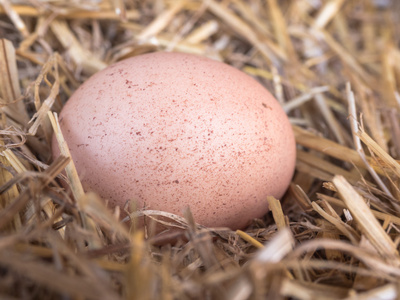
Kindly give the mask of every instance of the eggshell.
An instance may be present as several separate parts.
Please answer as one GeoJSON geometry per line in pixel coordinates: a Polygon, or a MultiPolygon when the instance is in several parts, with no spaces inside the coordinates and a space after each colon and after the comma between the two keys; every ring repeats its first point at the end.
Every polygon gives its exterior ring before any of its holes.
{"type": "MultiPolygon", "coordinates": [[[[181,215],[186,206],[190,207],[196,222],[211,227],[227,226],[233,229],[243,228],[254,218],[261,217],[268,211],[267,196],[282,197],[293,175],[295,163],[295,141],[291,126],[286,115],[272,95],[254,79],[233,67],[204,57],[186,54],[158,52],[130,58],[110,66],[88,79],[70,98],[60,114],[60,124],[81,179],[86,189],[95,191],[113,206],[118,205],[122,206],[129,200],[137,202],[138,208],[161,210],[181,215]]],[[[53,138],[54,156],[59,151],[53,138]]]]}

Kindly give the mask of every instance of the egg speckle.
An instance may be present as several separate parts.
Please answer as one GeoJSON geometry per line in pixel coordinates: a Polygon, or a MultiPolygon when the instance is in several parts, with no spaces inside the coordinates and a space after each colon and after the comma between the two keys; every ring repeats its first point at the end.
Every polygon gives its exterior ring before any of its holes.
{"type": "MultiPolygon", "coordinates": [[[[282,197],[290,182],[295,167],[295,140],[289,121],[279,104],[265,88],[248,75],[228,65],[202,57],[188,54],[159,52],[130,58],[110,66],[91,77],[73,94],[64,107],[60,115],[60,125],[82,182],[87,190],[95,191],[113,206],[122,206],[128,201],[136,201],[137,207],[165,211],[181,215],[186,206],[190,207],[196,222],[211,227],[226,226],[234,229],[243,228],[254,218],[261,217],[268,211],[267,196],[282,197]]],[[[57,156],[58,150],[53,138],[53,153],[57,156]]]]}

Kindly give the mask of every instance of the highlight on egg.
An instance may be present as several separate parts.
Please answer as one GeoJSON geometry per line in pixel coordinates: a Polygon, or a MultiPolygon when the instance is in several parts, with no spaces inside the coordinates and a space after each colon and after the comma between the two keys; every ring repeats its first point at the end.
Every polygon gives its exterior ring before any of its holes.
{"type": "MultiPolygon", "coordinates": [[[[296,151],[293,131],[287,117],[277,101],[259,82],[241,71],[223,63],[199,56],[181,53],[157,52],[134,57],[118,62],[95,74],[79,87],[67,102],[60,114],[60,126],[81,180],[86,190],[96,192],[113,207],[122,206],[128,201],[134,201],[138,209],[159,210],[181,215],[185,207],[189,206],[197,223],[211,227],[243,228],[255,218],[260,218],[268,211],[267,196],[282,197],[290,182],[294,172],[296,151]]],[[[59,152],[55,137],[53,143],[53,155],[57,156],[59,152]]]]}

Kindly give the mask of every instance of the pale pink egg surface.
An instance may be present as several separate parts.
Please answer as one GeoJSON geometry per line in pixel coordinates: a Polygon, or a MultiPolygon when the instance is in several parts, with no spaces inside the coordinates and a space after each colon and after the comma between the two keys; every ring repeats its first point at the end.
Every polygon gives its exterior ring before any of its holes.
{"type": "MultiPolygon", "coordinates": [[[[158,52],[130,58],[112,65],[91,77],[69,98],[60,115],[60,124],[82,182],[87,190],[95,191],[112,206],[123,206],[128,200],[136,201],[138,209],[161,210],[181,215],[186,206],[190,207],[196,222],[211,227],[225,226],[234,229],[243,228],[254,218],[262,217],[268,210],[267,196],[283,197],[293,175],[295,163],[295,141],[290,122],[279,104],[265,88],[248,75],[228,65],[199,56],[179,53],[158,52]]],[[[53,139],[53,154],[58,153],[58,147],[53,139]]]]}

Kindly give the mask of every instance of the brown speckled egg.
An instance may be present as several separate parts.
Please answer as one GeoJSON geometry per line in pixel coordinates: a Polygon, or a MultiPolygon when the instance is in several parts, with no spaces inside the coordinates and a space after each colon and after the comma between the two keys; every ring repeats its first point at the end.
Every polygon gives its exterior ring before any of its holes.
{"type": "MultiPolygon", "coordinates": [[[[91,77],[71,97],[60,114],[60,125],[85,188],[96,192],[113,206],[118,205],[123,206],[128,200],[136,201],[139,209],[144,208],[165,211],[181,215],[185,206],[190,206],[196,222],[211,227],[227,226],[233,229],[243,228],[254,218],[262,217],[268,210],[267,195],[282,197],[293,175],[295,163],[295,141],[291,126],[286,115],[272,95],[254,79],[231,66],[206,58],[188,54],[159,52],[130,58],[112,65],[91,77]]],[[[58,151],[54,140],[54,154],[58,151]]]]}

